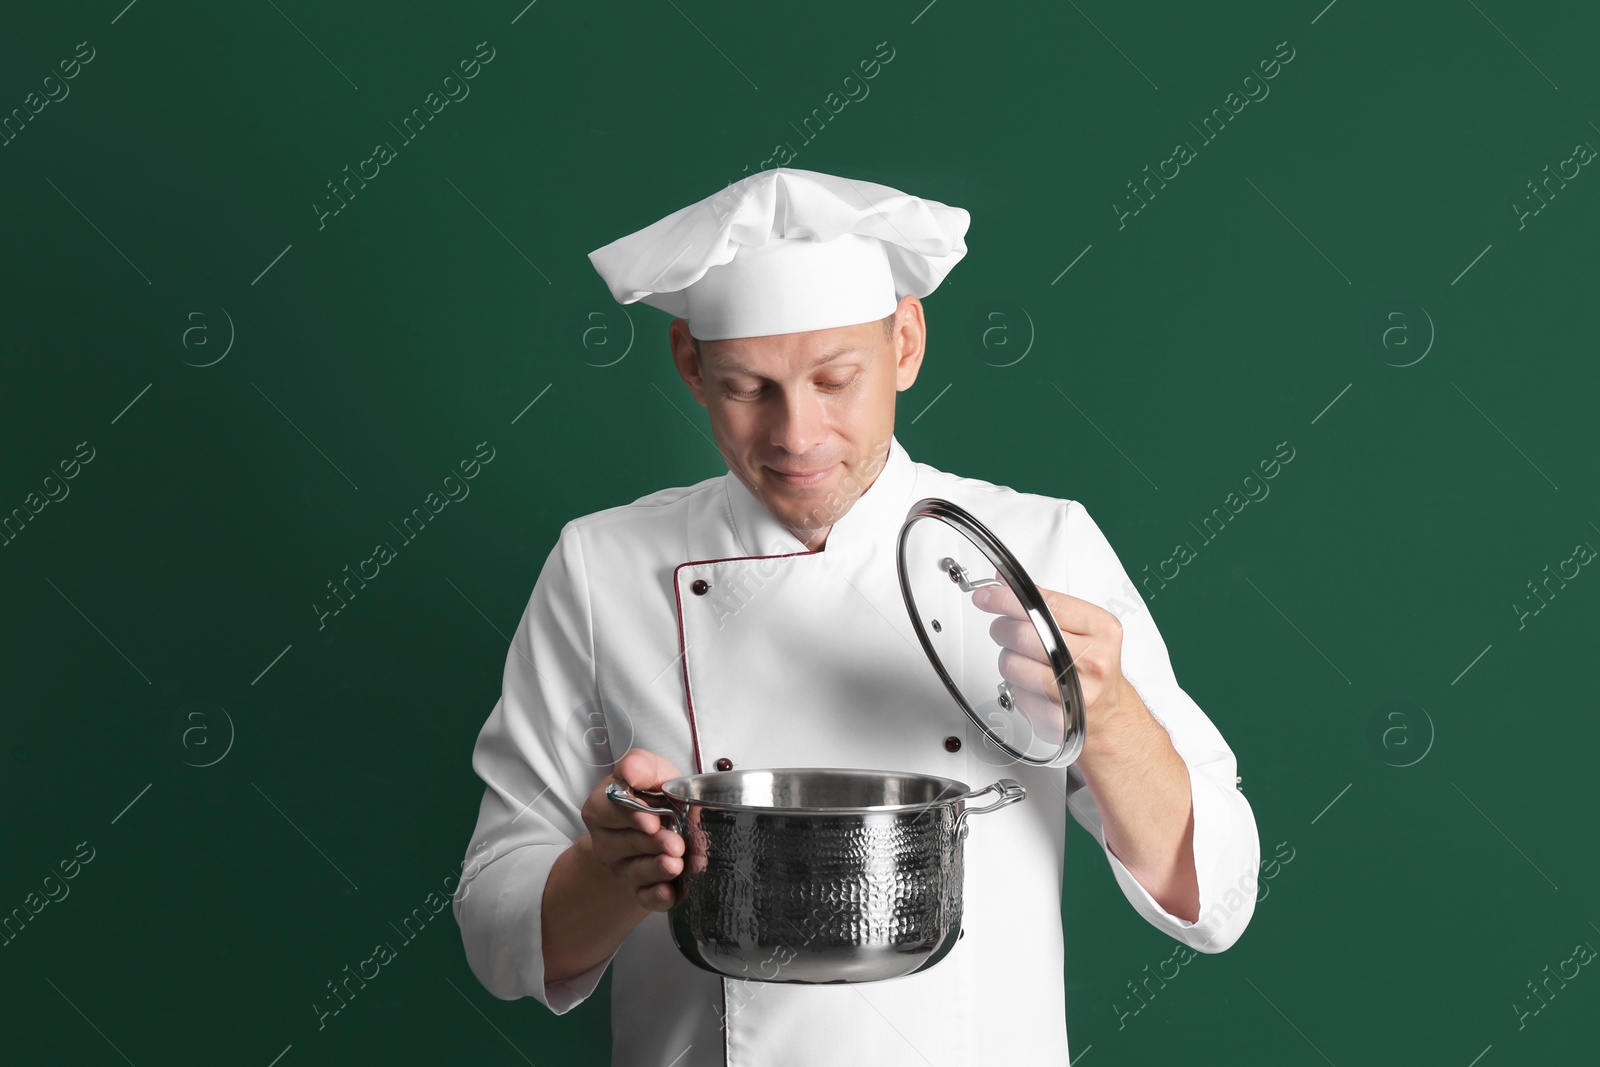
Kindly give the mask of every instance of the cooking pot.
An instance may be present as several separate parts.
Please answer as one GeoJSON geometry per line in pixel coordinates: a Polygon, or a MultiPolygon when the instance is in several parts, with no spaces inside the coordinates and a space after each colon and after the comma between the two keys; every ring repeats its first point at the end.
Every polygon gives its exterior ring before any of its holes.
{"type": "Polygon", "coordinates": [[[755,981],[812,984],[876,981],[901,977],[933,966],[953,948],[962,928],[963,849],[968,819],[1024,799],[1024,787],[1008,777],[975,792],[959,781],[927,775],[860,769],[781,768],[696,774],[671,779],[655,790],[633,790],[613,779],[606,793],[619,806],[659,815],[685,838],[684,872],[674,882],[678,897],[668,916],[674,942],[689,961],[716,974],[755,981]],[[996,799],[975,808],[968,803],[992,793],[996,799]]]}
{"type": "MultiPolygon", "coordinates": [[[[720,975],[757,981],[813,984],[876,981],[913,974],[940,962],[961,935],[964,843],[969,818],[1025,799],[1023,786],[1007,777],[975,792],[958,780],[920,774],[860,769],[780,768],[721,771],[677,777],[650,791],[612,780],[605,792],[619,806],[659,815],[685,838],[686,850],[668,921],[675,944],[691,963],[720,975]],[[989,793],[995,799],[976,808],[968,803],[989,793]]],[[[987,741],[971,753],[985,763],[1066,766],[1080,755],[1084,739],[1083,698],[1071,655],[1044,597],[1009,550],[977,518],[950,501],[930,496],[913,504],[898,534],[897,565],[901,593],[917,638],[943,684],[987,741]],[[976,607],[969,594],[985,586],[1004,586],[1016,595],[1050,666],[1047,694],[1011,684],[998,665],[1002,655],[990,632],[994,614],[976,607]],[[977,576],[983,562],[992,566],[995,578],[977,576]]]]}

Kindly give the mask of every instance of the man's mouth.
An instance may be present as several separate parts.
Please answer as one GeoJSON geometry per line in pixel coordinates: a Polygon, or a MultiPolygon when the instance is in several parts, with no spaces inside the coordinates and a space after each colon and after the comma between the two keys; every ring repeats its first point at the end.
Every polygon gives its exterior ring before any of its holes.
{"type": "Polygon", "coordinates": [[[837,464],[809,472],[791,472],[769,466],[768,470],[773,473],[782,484],[799,487],[803,487],[816,484],[825,478],[834,468],[837,464]]]}

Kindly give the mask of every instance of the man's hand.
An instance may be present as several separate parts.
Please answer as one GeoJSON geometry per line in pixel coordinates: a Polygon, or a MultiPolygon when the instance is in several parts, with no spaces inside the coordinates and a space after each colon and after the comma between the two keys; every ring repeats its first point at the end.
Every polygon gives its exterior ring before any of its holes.
{"type": "MultiPolygon", "coordinates": [[[[651,911],[668,911],[676,902],[673,881],[683,870],[685,843],[681,835],[664,825],[660,816],[626,809],[605,795],[606,782],[602,782],[586,799],[580,811],[591,837],[593,855],[608,866],[616,878],[632,891],[640,906],[651,911]]],[[[667,780],[680,776],[679,770],[665,757],[635,747],[624,754],[614,765],[612,777],[633,789],[656,789],[667,780]]]]}
{"type": "MultiPolygon", "coordinates": [[[[1115,615],[1079,598],[1040,587],[1041,592],[1068,646],[1084,700],[1086,741],[1116,730],[1131,714],[1145,710],[1121,670],[1122,625],[1115,615]]],[[[1040,739],[1053,745],[1060,742],[1064,734],[1064,714],[1054,672],[1042,644],[1015,592],[1005,585],[981,587],[972,593],[974,606],[999,615],[990,625],[990,635],[1002,649],[998,663],[1002,676],[1011,683],[1015,699],[1040,739]]]]}

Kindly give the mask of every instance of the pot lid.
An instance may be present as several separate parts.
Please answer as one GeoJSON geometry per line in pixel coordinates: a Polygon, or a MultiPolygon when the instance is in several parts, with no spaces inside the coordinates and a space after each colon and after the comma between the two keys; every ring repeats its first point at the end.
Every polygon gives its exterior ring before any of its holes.
{"type": "Polygon", "coordinates": [[[914,629],[929,660],[966,715],[1010,757],[1029,764],[1071,764],[1080,755],[1084,739],[1083,697],[1071,653],[1042,594],[1007,547],[973,515],[948,500],[929,496],[912,505],[898,535],[897,564],[901,590],[914,629]],[[1040,661],[1035,668],[995,638],[991,630],[1009,616],[1023,625],[1021,640],[1030,646],[1029,657],[1040,661]],[[976,604],[993,588],[1002,601],[987,609],[976,604]],[[1012,677],[1002,672],[1003,660],[1012,677]]]}

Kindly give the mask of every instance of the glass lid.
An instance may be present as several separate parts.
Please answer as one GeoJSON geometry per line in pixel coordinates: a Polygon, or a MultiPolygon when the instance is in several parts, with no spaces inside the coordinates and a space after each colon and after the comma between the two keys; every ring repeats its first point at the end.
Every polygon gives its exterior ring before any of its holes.
{"type": "Polygon", "coordinates": [[[1083,698],[1069,649],[1041,593],[1009,550],[975,516],[948,500],[931,497],[918,501],[908,513],[898,536],[897,559],[902,596],[922,647],[945,684],[970,719],[1009,756],[1028,764],[1071,764],[1081,752],[1084,738],[1083,698]]]}

